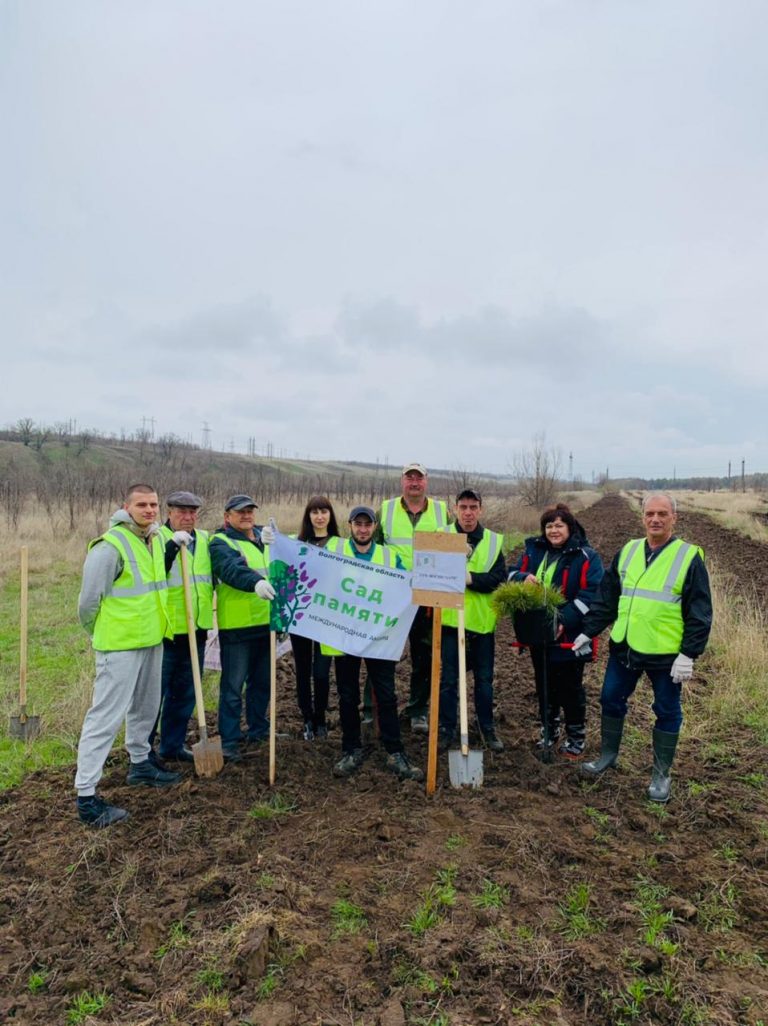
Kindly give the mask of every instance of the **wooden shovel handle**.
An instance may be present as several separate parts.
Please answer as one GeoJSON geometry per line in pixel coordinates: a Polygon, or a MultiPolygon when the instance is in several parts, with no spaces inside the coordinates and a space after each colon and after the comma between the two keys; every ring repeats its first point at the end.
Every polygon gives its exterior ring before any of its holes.
{"type": "Polygon", "coordinates": [[[269,784],[273,787],[276,777],[276,632],[270,629],[270,716],[269,739],[269,784]]]}
{"type": "Polygon", "coordinates": [[[460,740],[462,755],[467,756],[469,752],[468,727],[468,709],[467,688],[466,655],[465,613],[463,608],[458,610],[457,642],[458,652],[459,694],[460,736],[460,740]]]}
{"type": "Polygon", "coordinates": [[[28,546],[22,546],[20,552],[20,661],[19,680],[20,704],[23,716],[26,712],[27,686],[27,673],[28,667],[27,660],[28,638],[28,546]]]}
{"type": "Polygon", "coordinates": [[[431,796],[436,790],[438,736],[441,659],[441,645],[442,611],[440,607],[433,607],[431,678],[429,720],[429,729],[426,792],[427,796],[431,796]]]}
{"type": "Polygon", "coordinates": [[[188,552],[186,542],[180,546],[180,555],[188,638],[189,644],[200,740],[207,743],[207,734],[201,676],[196,637],[196,628],[193,611],[188,559],[188,552]]]}

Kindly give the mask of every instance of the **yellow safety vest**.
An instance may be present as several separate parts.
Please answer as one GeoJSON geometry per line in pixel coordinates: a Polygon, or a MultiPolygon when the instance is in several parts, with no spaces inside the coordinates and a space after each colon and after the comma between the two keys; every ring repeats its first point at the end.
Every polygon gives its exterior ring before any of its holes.
{"type": "MultiPolygon", "coordinates": [[[[195,528],[195,541],[194,552],[190,552],[188,562],[189,566],[193,616],[196,628],[209,630],[213,625],[213,583],[209,547],[209,536],[207,531],[195,528]]],[[[173,562],[168,578],[168,612],[173,634],[187,634],[187,627],[181,566],[181,552],[173,562]]],[[[166,525],[162,525],[161,532],[166,541],[171,539],[174,532],[166,525]]]]}
{"type": "MultiPolygon", "coordinates": [[[[465,589],[465,629],[481,634],[491,633],[496,629],[497,616],[491,604],[492,593],[480,593],[469,588],[465,589]]],[[[479,573],[488,573],[495,563],[502,548],[503,539],[502,535],[485,528],[483,536],[467,563],[467,570],[479,573]]],[[[442,612],[442,624],[453,628],[458,625],[458,610],[445,608],[442,612]]],[[[447,529],[455,533],[459,533],[454,523],[447,529]]]]}
{"type": "Polygon", "coordinates": [[[102,601],[96,618],[92,642],[96,651],[120,651],[154,647],[170,634],[170,624],[166,609],[167,589],[164,558],[164,545],[159,534],[151,539],[151,548],[124,525],[119,524],[112,527],[103,535],[89,544],[89,549],[100,543],[110,544],[117,550],[123,560],[123,569],[102,601]]]}
{"type": "Polygon", "coordinates": [[[681,606],[683,584],[691,563],[697,554],[703,558],[703,551],[697,547],[678,539],[671,542],[646,566],[645,553],[645,538],[629,541],[622,549],[618,563],[621,591],[616,619],[610,637],[615,642],[625,641],[637,653],[652,655],[679,653],[684,630],[681,606]]]}
{"type": "Polygon", "coordinates": [[[382,503],[381,524],[385,542],[396,550],[405,568],[409,570],[413,568],[413,536],[415,531],[426,532],[444,531],[448,525],[448,515],[447,504],[442,500],[427,498],[427,506],[418,521],[415,528],[399,497],[386,500],[382,503]]]}
{"type": "MultiPolygon", "coordinates": [[[[252,591],[247,592],[234,588],[222,581],[217,581],[215,587],[217,598],[217,624],[220,629],[234,629],[268,624],[270,619],[270,603],[257,595],[252,591]]],[[[268,579],[269,575],[269,555],[267,545],[263,552],[254,544],[242,544],[239,539],[234,539],[221,532],[216,532],[210,540],[220,539],[242,555],[249,567],[268,579]]]]}

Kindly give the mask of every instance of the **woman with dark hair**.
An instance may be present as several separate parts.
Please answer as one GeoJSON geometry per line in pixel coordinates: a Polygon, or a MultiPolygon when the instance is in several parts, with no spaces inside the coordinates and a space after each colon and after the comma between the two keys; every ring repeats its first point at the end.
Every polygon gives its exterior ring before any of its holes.
{"type": "Polygon", "coordinates": [[[558,608],[557,644],[545,650],[537,646],[531,649],[542,726],[539,746],[543,748],[548,734],[549,746],[554,745],[560,735],[560,709],[565,715],[565,736],[559,748],[560,753],[569,758],[578,759],[584,754],[586,731],[586,694],[583,684],[584,662],[594,660],[594,641],[592,655],[585,660],[575,656],[571,648],[559,647],[573,641],[582,630],[582,621],[590,606],[604,571],[599,555],[588,544],[585,532],[566,504],[560,503],[544,511],[541,517],[541,536],[526,538],[524,553],[509,575],[509,581],[535,581],[560,590],[567,601],[558,608]],[[543,681],[545,668],[547,673],[548,709],[544,708],[543,681]]]}
{"type": "MultiPolygon", "coordinates": [[[[326,715],[330,684],[330,671],[332,657],[321,652],[319,643],[297,635],[290,634],[296,672],[297,701],[304,720],[303,736],[306,741],[327,737],[326,715]]],[[[326,496],[317,495],[310,498],[305,508],[297,538],[302,541],[324,548],[330,539],[340,534],[332,504],[326,496]]]]}

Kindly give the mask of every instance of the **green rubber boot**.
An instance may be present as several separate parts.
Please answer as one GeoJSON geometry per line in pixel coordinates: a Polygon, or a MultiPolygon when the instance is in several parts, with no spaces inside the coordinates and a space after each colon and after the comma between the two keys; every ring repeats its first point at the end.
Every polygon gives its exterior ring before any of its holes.
{"type": "Polygon", "coordinates": [[[615,718],[604,715],[601,718],[601,754],[598,759],[581,764],[581,774],[593,778],[599,776],[607,769],[615,766],[622,738],[624,722],[624,718],[615,718]]]}
{"type": "Polygon", "coordinates": [[[647,793],[649,799],[654,802],[665,803],[669,800],[671,787],[671,767],[673,763],[679,736],[679,733],[672,733],[653,729],[653,768],[651,780],[647,793]]]}

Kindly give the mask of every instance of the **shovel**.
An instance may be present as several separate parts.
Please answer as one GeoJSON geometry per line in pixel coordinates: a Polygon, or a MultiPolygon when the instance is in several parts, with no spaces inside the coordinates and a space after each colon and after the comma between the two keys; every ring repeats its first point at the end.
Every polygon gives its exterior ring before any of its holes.
{"type": "Polygon", "coordinates": [[[40,732],[40,717],[27,715],[26,705],[28,612],[28,546],[21,546],[20,573],[20,705],[19,716],[10,716],[9,733],[11,737],[29,741],[37,737],[40,732]]]}
{"type": "Polygon", "coordinates": [[[467,786],[477,788],[483,785],[483,751],[469,751],[467,694],[465,618],[464,609],[459,609],[458,614],[457,640],[458,644],[459,687],[460,750],[449,750],[449,775],[451,785],[456,788],[467,786]]]}
{"type": "Polygon", "coordinates": [[[199,777],[215,777],[223,769],[224,763],[221,742],[219,738],[212,741],[208,740],[197,645],[190,584],[187,545],[182,543],[180,554],[187,626],[200,740],[192,746],[195,771],[199,777]]]}

